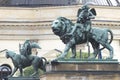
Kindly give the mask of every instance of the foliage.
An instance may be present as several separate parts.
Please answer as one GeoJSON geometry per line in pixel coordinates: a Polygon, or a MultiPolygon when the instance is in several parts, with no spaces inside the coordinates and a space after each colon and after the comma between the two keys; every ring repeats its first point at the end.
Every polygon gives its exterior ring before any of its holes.
{"type": "MultiPolygon", "coordinates": [[[[32,66],[25,68],[24,71],[24,76],[29,76],[34,73],[34,70],[32,66]]],[[[39,69],[39,71],[38,69],[39,75],[45,73],[43,71],[39,69]]]]}
{"type": "MultiPolygon", "coordinates": [[[[34,72],[34,70],[32,66],[25,68],[24,71],[24,76],[29,76],[33,74],[34,72]]],[[[39,71],[39,75],[38,76],[44,73],[45,72],[39,69],[38,73],[39,71]]],[[[19,70],[16,75],[18,75],[16,76],[20,75],[19,70]]]]}
{"type": "MultiPolygon", "coordinates": [[[[86,52],[82,52],[80,57],[80,52],[76,52],[76,58],[80,58],[85,59],[88,57],[88,53],[86,52]]],[[[71,50],[70,53],[69,51],[67,55],[66,58],[70,58],[72,54],[71,50]]]]}
{"type": "MultiPolygon", "coordinates": [[[[88,53],[86,52],[82,52],[80,56],[80,52],[76,52],[76,60],[77,58],[80,59],[78,58],[84,59],[88,58],[88,53]]],[[[69,51],[65,58],[68,59],[71,57],[72,53],[73,52],[69,51]]],[[[57,57],[59,56],[58,54],[57,57]]]]}

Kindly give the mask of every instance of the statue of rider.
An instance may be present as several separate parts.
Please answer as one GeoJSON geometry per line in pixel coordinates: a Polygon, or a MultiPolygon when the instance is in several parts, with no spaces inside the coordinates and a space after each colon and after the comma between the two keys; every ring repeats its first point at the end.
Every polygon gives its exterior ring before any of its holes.
{"type": "MultiPolygon", "coordinates": [[[[77,15],[78,19],[77,17],[77,23],[83,24],[83,33],[85,33],[87,41],[88,51],[88,56],[90,56],[90,50],[89,41],[88,43],[89,39],[89,36],[91,29],[92,22],[91,19],[94,19],[96,15],[96,12],[94,8],[90,9],[91,8],[87,5],[85,5],[80,9],[78,11],[77,15]]],[[[84,38],[84,37],[83,36],[83,38],[84,38]]]]}
{"type": "Polygon", "coordinates": [[[87,36],[88,39],[88,33],[89,33],[91,29],[91,23],[92,25],[91,20],[92,19],[94,19],[96,15],[96,12],[94,8],[90,9],[91,8],[87,5],[83,5],[85,6],[81,6],[83,7],[79,9],[77,15],[78,19],[77,17],[77,22],[75,26],[73,28],[70,34],[72,35],[77,28],[79,28],[80,23],[83,27],[82,32],[84,32],[87,36]]]}
{"type": "Polygon", "coordinates": [[[31,56],[31,46],[30,48],[31,43],[30,40],[26,40],[22,47],[20,51],[20,54],[24,55],[27,59],[29,56],[30,54],[31,56]]]}
{"type": "Polygon", "coordinates": [[[81,9],[78,10],[77,18],[78,16],[77,21],[77,23],[79,23],[83,24],[84,29],[83,27],[84,30],[82,30],[86,33],[89,33],[91,29],[91,19],[94,19],[96,15],[96,12],[94,8],[90,9],[90,7],[88,5],[84,5],[81,9]]]}
{"type": "MultiPolygon", "coordinates": [[[[82,25],[82,33],[83,33],[86,35],[84,36],[83,37],[84,40],[86,36],[87,41],[88,51],[89,54],[90,52],[90,47],[88,42],[89,38],[89,34],[91,30],[91,26],[92,22],[91,24],[91,19],[94,19],[96,15],[96,12],[94,8],[89,9],[91,8],[87,5],[83,5],[82,8],[79,9],[77,15],[78,19],[77,17],[77,22],[70,33],[67,35],[73,35],[74,31],[78,28],[80,28],[78,27],[82,25]]],[[[81,35],[82,34],[78,35],[81,36],[81,35]]]]}

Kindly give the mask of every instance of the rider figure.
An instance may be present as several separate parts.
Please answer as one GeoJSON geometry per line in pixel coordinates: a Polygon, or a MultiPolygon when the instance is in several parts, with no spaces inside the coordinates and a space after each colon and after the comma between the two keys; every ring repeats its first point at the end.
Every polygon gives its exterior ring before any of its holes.
{"type": "Polygon", "coordinates": [[[90,55],[90,48],[88,40],[89,42],[89,34],[91,30],[91,19],[94,19],[96,15],[96,12],[94,8],[91,9],[87,6],[89,5],[85,5],[80,9],[78,11],[77,18],[78,16],[77,23],[75,25],[75,27],[74,25],[72,31],[67,35],[72,35],[73,37],[73,34],[77,28],[79,28],[81,25],[82,27],[81,26],[82,30],[81,32],[85,34],[83,37],[82,35],[79,31],[78,33],[81,38],[82,36],[83,41],[85,39],[87,40],[88,52],[89,57],[90,55]],[[85,38],[85,37],[86,37],[87,38],[85,38]]]}
{"type": "MultiPolygon", "coordinates": [[[[30,46],[31,42],[30,44],[30,40],[26,40],[25,43],[24,43],[22,48],[24,52],[23,53],[24,56],[28,58],[28,57],[31,53],[30,46]]],[[[21,51],[21,53],[22,53],[22,52],[21,51]]]]}
{"type": "Polygon", "coordinates": [[[90,32],[91,28],[91,19],[94,19],[95,17],[95,16],[90,10],[89,6],[88,5],[84,5],[81,10],[82,11],[78,14],[78,18],[77,23],[79,23],[83,24],[84,30],[82,30],[86,32],[86,33],[90,32]]]}
{"type": "Polygon", "coordinates": [[[89,39],[89,34],[91,30],[91,19],[94,19],[96,15],[96,12],[94,8],[90,9],[91,8],[87,5],[84,5],[81,10],[79,8],[78,12],[77,16],[78,15],[77,23],[83,24],[83,31],[81,32],[85,33],[85,36],[83,38],[84,40],[86,35],[88,49],[88,56],[90,56],[90,52],[89,39]]]}
{"type": "Polygon", "coordinates": [[[77,13],[78,20],[77,18],[77,23],[73,28],[70,34],[72,35],[78,26],[78,29],[80,24],[83,26],[82,32],[84,32],[87,36],[88,38],[88,33],[90,32],[91,28],[91,19],[94,19],[96,14],[95,10],[93,9],[95,8],[90,9],[88,5],[84,5],[81,9],[78,10],[78,15],[77,13]],[[93,12],[91,12],[92,9],[93,12]]]}

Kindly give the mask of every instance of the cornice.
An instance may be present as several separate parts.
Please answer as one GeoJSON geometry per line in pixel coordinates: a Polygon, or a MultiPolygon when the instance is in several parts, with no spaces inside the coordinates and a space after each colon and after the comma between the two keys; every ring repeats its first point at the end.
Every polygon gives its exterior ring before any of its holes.
{"type": "MultiPolygon", "coordinates": [[[[46,29],[47,27],[47,29],[51,28],[52,21],[41,21],[39,22],[22,22],[24,23],[20,22],[21,23],[15,22],[0,22],[0,28],[3,29],[11,29],[9,28],[14,29],[28,29],[29,31],[30,27],[32,29],[46,29]]],[[[113,29],[120,29],[120,21],[105,21],[107,22],[103,21],[92,21],[93,28],[94,27],[102,27],[100,28],[105,27],[113,29]]],[[[75,22],[75,20],[72,21],[75,22]]]]}

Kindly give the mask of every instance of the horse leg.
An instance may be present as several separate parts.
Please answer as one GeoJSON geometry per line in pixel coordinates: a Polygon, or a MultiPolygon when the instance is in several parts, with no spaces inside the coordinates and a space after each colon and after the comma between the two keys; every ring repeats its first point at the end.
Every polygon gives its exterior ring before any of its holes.
{"type": "Polygon", "coordinates": [[[38,66],[40,66],[41,61],[40,63],[41,60],[40,59],[36,57],[36,59],[35,57],[33,61],[32,62],[32,66],[34,70],[34,73],[30,76],[37,76],[38,74],[38,66]]]}
{"type": "Polygon", "coordinates": [[[76,46],[74,45],[71,47],[72,51],[72,58],[75,58],[76,56],[76,46]]]}
{"type": "Polygon", "coordinates": [[[22,66],[19,66],[20,75],[18,76],[23,76],[23,71],[22,66]]]}
{"type": "Polygon", "coordinates": [[[45,64],[43,63],[40,69],[44,71],[45,73],[46,71],[46,62],[45,64]]]}
{"type": "Polygon", "coordinates": [[[56,59],[64,58],[67,54],[69,50],[75,43],[75,41],[73,37],[66,45],[66,46],[63,53],[56,59]]]}
{"type": "Polygon", "coordinates": [[[16,71],[17,71],[18,67],[15,67],[13,71],[8,77],[12,77],[16,71]]]}
{"type": "Polygon", "coordinates": [[[30,76],[37,76],[38,74],[38,67],[35,67],[38,65],[34,64],[33,65],[34,73],[30,76]]]}

